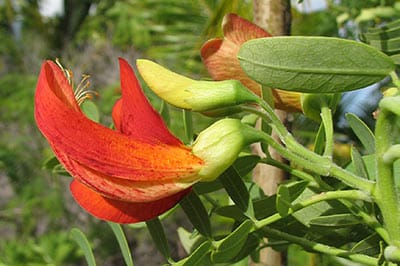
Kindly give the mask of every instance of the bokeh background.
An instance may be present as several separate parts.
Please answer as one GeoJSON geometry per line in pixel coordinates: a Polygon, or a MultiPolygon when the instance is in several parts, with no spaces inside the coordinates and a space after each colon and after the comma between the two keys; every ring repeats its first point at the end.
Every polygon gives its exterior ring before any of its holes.
{"type": "MultiPolygon", "coordinates": [[[[127,0],[123,1],[105,0],[45,0],[0,0],[0,265],[86,265],[83,253],[70,236],[70,230],[75,227],[83,231],[90,241],[99,265],[123,265],[122,256],[114,236],[107,224],[91,217],[81,210],[72,200],[68,190],[70,179],[61,169],[50,171],[43,167],[52,154],[47,143],[36,128],[33,116],[33,99],[37,76],[43,60],[59,58],[62,64],[73,71],[77,83],[83,74],[91,74],[91,89],[96,90],[100,95],[92,101],[97,105],[102,123],[109,125],[112,105],[119,96],[119,78],[118,57],[125,57],[133,66],[136,58],[150,58],[178,72],[196,78],[208,78],[200,59],[199,50],[203,42],[213,37],[221,36],[220,22],[226,13],[233,12],[251,20],[253,11],[252,0],[127,0]]],[[[292,0],[292,35],[318,35],[357,39],[365,29],[400,17],[400,5],[397,1],[305,0],[301,5],[292,0]]],[[[344,96],[336,117],[336,127],[344,145],[353,141],[341,116],[350,108],[353,113],[357,113],[373,128],[372,114],[379,96],[377,85],[344,96]]],[[[124,227],[136,265],[160,265],[165,262],[154,246],[145,227],[140,225],[124,227]]],[[[165,221],[167,236],[176,258],[184,257],[185,253],[178,240],[176,230],[179,225],[191,229],[183,214],[179,210],[165,221]]],[[[291,117],[293,131],[305,144],[311,140],[317,125],[300,115],[291,117]]],[[[173,132],[184,141],[181,112],[170,107],[163,109],[163,114],[173,132]]],[[[330,259],[297,254],[298,261],[288,265],[338,265],[330,259]]],[[[199,131],[213,121],[208,118],[196,116],[195,133],[199,131]]],[[[159,111],[162,103],[147,90],[149,98],[159,111]]],[[[345,164],[347,156],[345,150],[337,155],[345,164]]],[[[222,196],[220,200],[228,200],[222,196]]]]}

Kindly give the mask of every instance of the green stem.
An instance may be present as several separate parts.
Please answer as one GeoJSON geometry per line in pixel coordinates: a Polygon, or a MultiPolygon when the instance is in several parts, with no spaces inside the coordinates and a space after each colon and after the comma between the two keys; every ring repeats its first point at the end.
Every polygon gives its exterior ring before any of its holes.
{"type": "Polygon", "coordinates": [[[263,158],[259,161],[261,162],[270,165],[274,166],[285,171],[291,175],[292,175],[306,181],[308,181],[311,183],[315,183],[314,178],[313,176],[307,173],[297,169],[295,169],[286,164],[268,157],[267,158],[263,158]]]}
{"type": "Polygon", "coordinates": [[[390,76],[392,80],[392,81],[397,88],[400,88],[400,82],[399,78],[396,73],[397,72],[393,71],[390,74],[390,76]]]}
{"type": "Polygon", "coordinates": [[[193,128],[192,115],[191,111],[185,110],[183,108],[182,113],[182,115],[184,130],[186,138],[188,142],[189,143],[193,142],[193,128]]]}
{"type": "Polygon", "coordinates": [[[367,225],[371,228],[387,243],[389,242],[389,236],[388,232],[376,218],[376,217],[365,212],[358,206],[354,204],[354,202],[349,201],[345,199],[344,200],[340,200],[340,202],[346,206],[352,213],[362,219],[366,225],[367,225]]]}
{"type": "Polygon", "coordinates": [[[378,117],[375,128],[376,144],[376,189],[373,195],[375,196],[376,202],[382,213],[384,224],[389,233],[390,239],[390,244],[400,247],[400,216],[399,199],[396,190],[393,174],[393,164],[384,162],[384,155],[391,146],[392,142],[390,135],[395,124],[395,116],[385,110],[381,110],[378,117]]]}
{"type": "MultiPolygon", "coordinates": [[[[299,203],[293,205],[288,212],[288,215],[292,214],[295,212],[312,205],[320,202],[329,200],[346,199],[356,200],[371,201],[372,199],[365,193],[361,191],[357,190],[346,190],[342,191],[330,191],[318,194],[310,198],[299,203]]],[[[278,213],[275,214],[270,216],[255,223],[256,228],[261,228],[272,223],[284,218],[278,213]]]]}
{"type": "Polygon", "coordinates": [[[331,111],[329,107],[325,106],[321,108],[321,116],[324,127],[325,133],[325,141],[326,139],[325,145],[324,156],[330,158],[331,160],[333,153],[333,149],[334,145],[333,140],[333,124],[331,111]]]}
{"type": "Polygon", "coordinates": [[[306,249],[306,250],[310,250],[326,254],[346,258],[352,261],[361,263],[364,265],[378,265],[378,259],[376,258],[365,255],[352,253],[346,250],[341,249],[311,241],[303,237],[294,236],[289,234],[272,228],[265,227],[261,230],[268,236],[266,237],[271,237],[277,239],[284,239],[290,242],[290,243],[294,243],[300,245],[306,249]]]}
{"type": "MultiPolygon", "coordinates": [[[[370,194],[374,187],[374,182],[364,179],[338,166],[331,161],[327,158],[316,154],[308,150],[308,152],[303,152],[303,156],[300,156],[286,149],[275,141],[272,137],[267,134],[263,134],[264,137],[263,140],[264,141],[273,148],[284,157],[294,163],[314,173],[325,176],[332,176],[337,178],[346,184],[350,186],[364,191],[370,194]],[[307,158],[310,152],[313,155],[311,159],[307,158]]],[[[292,145],[299,145],[305,149],[305,148],[296,142],[297,144],[292,145]]]]}

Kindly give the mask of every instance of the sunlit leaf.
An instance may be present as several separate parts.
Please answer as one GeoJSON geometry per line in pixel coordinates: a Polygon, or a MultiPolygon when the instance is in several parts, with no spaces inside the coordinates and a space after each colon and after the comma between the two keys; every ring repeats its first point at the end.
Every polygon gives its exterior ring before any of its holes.
{"type": "Polygon", "coordinates": [[[243,44],[238,55],[241,66],[248,75],[256,81],[267,86],[286,90],[313,93],[330,93],[348,91],[365,87],[381,80],[394,70],[395,66],[392,60],[386,55],[368,45],[353,41],[335,38],[323,37],[310,37],[292,36],[290,37],[282,37],[264,38],[251,40],[243,44]]]}
{"type": "Polygon", "coordinates": [[[83,252],[87,263],[90,266],[96,266],[96,264],[92,249],[90,244],[83,232],[77,228],[73,228],[70,232],[71,236],[74,240],[79,246],[83,252]]]}
{"type": "Polygon", "coordinates": [[[368,154],[372,154],[375,153],[375,138],[372,132],[364,122],[359,118],[355,115],[350,113],[346,113],[346,118],[350,126],[366,150],[368,154]]]}
{"type": "Polygon", "coordinates": [[[120,225],[115,223],[108,222],[108,223],[117,239],[119,245],[124,259],[126,265],[129,266],[134,266],[131,253],[124,233],[120,225]]]}

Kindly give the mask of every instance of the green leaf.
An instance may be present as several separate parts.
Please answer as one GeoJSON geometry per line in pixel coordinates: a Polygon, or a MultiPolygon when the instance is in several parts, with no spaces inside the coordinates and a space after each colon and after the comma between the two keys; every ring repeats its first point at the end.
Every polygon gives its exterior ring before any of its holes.
{"type": "Polygon", "coordinates": [[[392,55],[391,58],[395,63],[396,65],[400,65],[400,54],[394,54],[396,55],[392,55]]]}
{"type": "MultiPolygon", "coordinates": [[[[371,180],[375,180],[376,177],[375,172],[375,154],[372,154],[368,155],[362,156],[363,161],[367,171],[368,176],[371,180]]],[[[355,174],[357,174],[357,170],[355,168],[354,162],[351,162],[345,169],[355,174]]]]}
{"type": "Polygon", "coordinates": [[[315,218],[310,221],[310,225],[315,226],[323,227],[338,228],[356,225],[360,223],[359,219],[355,216],[351,214],[333,214],[335,215],[320,216],[315,218]]]}
{"type": "Polygon", "coordinates": [[[276,208],[279,214],[283,217],[287,216],[292,205],[291,206],[291,201],[289,189],[285,186],[282,185],[278,187],[278,188],[276,200],[276,208]]]}
{"type": "Polygon", "coordinates": [[[183,123],[185,135],[187,140],[187,143],[191,143],[193,140],[193,126],[192,115],[191,111],[186,110],[182,110],[183,123]]]}
{"type": "Polygon", "coordinates": [[[261,199],[257,199],[253,201],[253,206],[256,219],[259,220],[263,219],[269,216],[274,214],[276,211],[276,195],[272,195],[261,199]]]}
{"type": "Polygon", "coordinates": [[[158,218],[154,218],[154,219],[147,221],[146,222],[147,227],[157,248],[168,261],[171,257],[167,239],[164,232],[162,225],[159,219],[158,218]]]}
{"type": "Polygon", "coordinates": [[[87,117],[95,122],[99,122],[100,118],[100,116],[98,108],[94,102],[90,101],[84,101],[80,106],[81,110],[84,112],[87,117]]]}
{"type": "Polygon", "coordinates": [[[219,215],[225,217],[233,219],[236,221],[240,221],[240,222],[248,218],[248,217],[245,216],[242,210],[235,205],[231,205],[229,206],[223,206],[215,209],[214,212],[219,215]]]}
{"type": "Polygon", "coordinates": [[[233,164],[239,175],[242,177],[246,176],[249,172],[250,173],[260,160],[260,157],[255,155],[247,155],[245,156],[239,157],[233,164]]]}
{"type": "Polygon", "coordinates": [[[354,90],[367,86],[381,80],[394,70],[395,66],[392,60],[386,55],[368,45],[354,41],[327,37],[308,37],[292,36],[290,37],[276,37],[253,39],[243,44],[238,55],[241,66],[246,73],[257,82],[270,87],[286,90],[313,93],[330,93],[354,90]]]}
{"type": "MultiPolygon", "coordinates": [[[[244,243],[242,248],[235,256],[232,260],[232,262],[237,262],[243,259],[248,256],[257,249],[260,243],[260,238],[254,233],[252,233],[248,235],[248,236],[245,243],[244,243]]],[[[248,265],[248,263],[244,265],[248,265]]]]}
{"type": "Polygon", "coordinates": [[[180,226],[177,230],[180,242],[181,242],[183,248],[185,249],[186,253],[190,254],[193,251],[205,241],[206,239],[204,236],[187,231],[185,228],[181,227],[180,226]]]}
{"type": "Polygon", "coordinates": [[[315,138],[314,145],[314,152],[317,154],[322,155],[324,151],[325,147],[325,132],[323,123],[321,123],[316,136],[315,138]]]}
{"type": "Polygon", "coordinates": [[[223,188],[223,186],[220,180],[218,179],[213,180],[215,181],[207,182],[202,182],[196,183],[193,187],[194,191],[199,195],[200,195],[213,192],[223,188]]]}
{"type": "Polygon", "coordinates": [[[210,242],[207,241],[203,243],[191,254],[186,258],[182,260],[172,264],[174,266],[194,266],[205,265],[202,263],[205,257],[210,251],[210,249],[212,245],[210,242]]]}
{"type": "Polygon", "coordinates": [[[351,113],[347,113],[346,118],[349,124],[353,131],[360,141],[366,150],[367,154],[371,154],[375,153],[375,138],[372,132],[364,122],[359,118],[355,115],[351,113]]]}
{"type": "Polygon", "coordinates": [[[234,166],[230,166],[220,177],[220,180],[230,197],[237,206],[245,212],[248,209],[250,196],[246,186],[238,172],[234,166]]]}
{"type": "Polygon", "coordinates": [[[365,255],[374,256],[380,253],[380,247],[379,243],[381,240],[380,236],[378,234],[374,233],[375,234],[370,235],[366,238],[362,240],[357,243],[352,247],[351,252],[365,254],[365,255]]]}
{"type": "Polygon", "coordinates": [[[53,154],[51,157],[47,158],[43,164],[43,169],[52,170],[53,170],[55,166],[59,165],[60,163],[57,158],[53,154]]]}
{"type": "Polygon", "coordinates": [[[211,252],[211,258],[214,263],[219,263],[228,262],[235,257],[242,248],[246,242],[249,233],[253,228],[254,223],[250,220],[245,220],[241,225],[236,228],[233,232],[223,239],[217,242],[216,246],[216,250],[211,252]]]}
{"type": "MultiPolygon", "coordinates": [[[[306,226],[309,226],[309,222],[315,217],[319,216],[329,210],[332,207],[326,202],[319,202],[308,207],[295,212],[295,213],[291,215],[296,218],[298,221],[306,226]]],[[[318,193],[315,193],[315,192],[308,188],[306,188],[300,196],[294,201],[291,203],[294,205],[297,203],[310,199],[310,198],[318,193]]]]}
{"type": "Polygon", "coordinates": [[[73,228],[70,232],[71,236],[74,240],[79,246],[82,250],[84,254],[88,266],[96,266],[96,264],[94,256],[89,242],[83,232],[77,228],[73,228]]]}
{"type": "Polygon", "coordinates": [[[207,211],[206,210],[200,199],[196,193],[192,191],[192,192],[185,197],[180,201],[180,205],[193,225],[197,230],[200,233],[207,237],[211,237],[211,226],[207,211]]]}
{"type": "Polygon", "coordinates": [[[353,145],[351,148],[351,154],[352,162],[354,166],[354,173],[366,179],[369,179],[369,177],[367,169],[363,159],[361,155],[358,151],[353,145]]]}
{"type": "Polygon", "coordinates": [[[131,253],[124,233],[120,225],[115,223],[109,222],[108,223],[108,224],[111,228],[113,232],[116,237],[122,253],[125,263],[128,266],[134,266],[131,253]]]}
{"type": "Polygon", "coordinates": [[[160,106],[159,111],[158,111],[161,116],[166,124],[169,125],[170,125],[171,116],[170,118],[170,116],[168,104],[163,100],[161,100],[161,102],[160,106]]]}

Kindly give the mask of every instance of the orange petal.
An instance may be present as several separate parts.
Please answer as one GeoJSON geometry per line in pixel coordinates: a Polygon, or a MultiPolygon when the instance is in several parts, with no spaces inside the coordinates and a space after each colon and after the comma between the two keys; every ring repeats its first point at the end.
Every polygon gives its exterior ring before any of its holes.
{"type": "Polygon", "coordinates": [[[227,39],[239,46],[245,42],[252,39],[266,37],[271,37],[271,35],[260,27],[249,21],[235,14],[232,13],[225,15],[222,24],[223,31],[225,39],[227,39]]]}
{"type": "Polygon", "coordinates": [[[199,170],[203,162],[192,154],[190,150],[180,145],[173,146],[161,143],[149,143],[144,141],[145,137],[137,139],[119,133],[92,121],[74,108],[70,104],[65,102],[64,98],[59,96],[73,90],[67,82],[54,82],[55,78],[63,75],[60,69],[53,63],[49,61],[44,63],[40,74],[35,97],[35,118],[39,128],[51,144],[57,155],[57,151],[64,153],[70,158],[94,170],[112,177],[118,177],[131,180],[144,181],[177,179],[195,175],[199,170]]]}
{"type": "Polygon", "coordinates": [[[137,202],[148,202],[157,200],[177,193],[189,187],[199,179],[196,174],[195,179],[191,178],[185,182],[181,179],[177,180],[166,180],[144,181],[135,181],[111,177],[84,166],[73,160],[61,152],[57,152],[57,156],[63,163],[68,170],[76,179],[101,195],[110,198],[118,200],[137,202]]]}
{"type": "MultiPolygon", "coordinates": [[[[245,86],[258,95],[261,95],[261,85],[250,78],[244,73],[237,58],[240,47],[246,41],[257,38],[270,37],[270,34],[251,22],[240,17],[234,14],[227,14],[224,18],[222,25],[224,34],[224,39],[211,39],[204,44],[201,49],[201,56],[206,67],[211,77],[215,80],[237,79],[241,81],[245,86]]],[[[274,101],[276,108],[294,112],[301,112],[300,93],[290,92],[284,92],[280,90],[273,90],[274,101]]]]}
{"type": "Polygon", "coordinates": [[[261,94],[261,86],[246,75],[241,68],[237,55],[239,51],[240,46],[229,40],[225,39],[223,41],[219,39],[213,39],[208,41],[202,46],[201,51],[201,55],[204,63],[211,77],[215,80],[220,80],[235,79],[239,80],[248,88],[255,93],[259,95],[261,94]]]}
{"type": "Polygon", "coordinates": [[[138,203],[125,201],[121,201],[104,197],[98,194],[86,186],[75,180],[70,184],[70,189],[74,198],[82,208],[94,216],[100,219],[110,221],[117,223],[133,223],[150,220],[165,212],[174,206],[186,195],[190,192],[190,188],[171,196],[154,201],[145,203],[138,203]]]}

